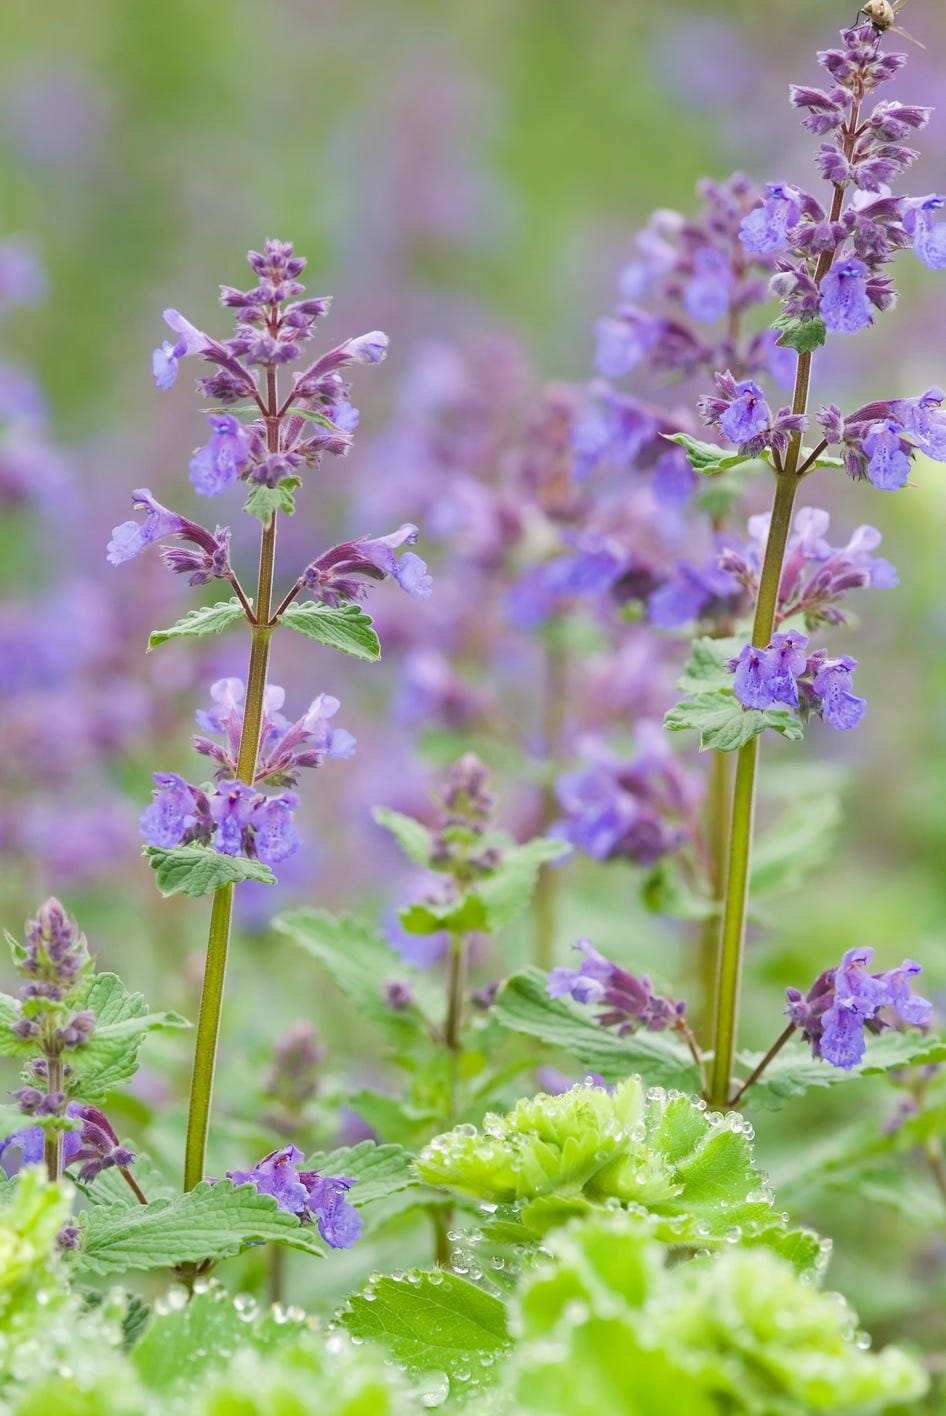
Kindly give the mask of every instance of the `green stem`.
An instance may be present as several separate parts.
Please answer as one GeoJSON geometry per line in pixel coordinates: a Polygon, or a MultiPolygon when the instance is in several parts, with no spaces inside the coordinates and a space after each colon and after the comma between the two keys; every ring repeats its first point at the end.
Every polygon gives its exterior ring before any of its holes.
{"type": "MultiPolygon", "coordinates": [[[[56,1182],[61,1178],[63,1169],[63,1132],[58,1129],[46,1130],[44,1145],[44,1159],[48,1177],[51,1182],[56,1182]]],[[[46,1085],[48,1093],[62,1093],[64,1080],[61,1055],[47,1056],[47,1070],[46,1085]]]]}
{"type": "Polygon", "coordinates": [[[706,821],[707,828],[706,841],[711,899],[719,908],[701,924],[698,947],[699,1007],[695,1014],[698,1034],[711,1027],[716,989],[722,907],[725,896],[730,826],[730,812],[732,792],[731,754],[714,750],[710,779],[706,821]]]}
{"type": "MultiPolygon", "coordinates": [[[[214,893],[203,983],[198,1018],[185,1147],[184,1188],[187,1192],[203,1179],[233,906],[233,884],[227,884],[214,893]]],[[[272,601],[277,524],[275,512],[269,525],[262,531],[255,616],[252,635],[237,772],[238,779],[250,786],[254,783],[266,688],[270,640],[274,628],[269,623],[272,601]]],[[[267,443],[270,451],[278,451],[279,431],[274,368],[268,369],[267,443]]]]}
{"type": "MultiPolygon", "coordinates": [[[[461,1036],[466,984],[467,940],[463,934],[451,932],[446,991],[447,1009],[442,1040],[449,1054],[449,1074],[447,1108],[444,1119],[445,1129],[452,1125],[456,1116],[460,1061],[463,1049],[461,1036]]],[[[449,1234],[453,1221],[453,1207],[449,1205],[437,1205],[431,1212],[434,1233],[435,1261],[440,1268],[450,1267],[452,1249],[449,1234]]]]}
{"type": "MultiPolygon", "coordinates": [[[[567,652],[553,626],[553,632],[546,645],[542,728],[543,750],[548,779],[543,789],[540,828],[543,832],[556,818],[558,810],[554,779],[561,761],[567,694],[567,652]]],[[[544,863],[539,869],[533,903],[534,937],[534,958],[536,965],[544,971],[552,969],[555,958],[555,934],[561,873],[557,867],[544,863]]]]}
{"type": "MultiPolygon", "coordinates": [[[[729,864],[717,976],[714,1054],[709,1100],[714,1107],[725,1108],[730,1104],[730,1083],[735,1049],[747,910],[759,737],[755,736],[738,751],[732,810],[729,864]]],[[[771,640],[778,598],[778,590],[797,486],[796,470],[800,449],[800,439],[793,439],[786,458],[785,472],[777,477],[773,511],[760,582],[751,643],[764,648],[771,640]]],[[[807,403],[810,356],[800,356],[795,398],[807,403]]]]}
{"type": "Polygon", "coordinates": [[[733,1107],[737,1106],[745,1094],[760,1078],[771,1062],[795,1032],[796,1025],[790,1023],[779,1036],[749,1076],[740,1086],[731,1103],[733,1107]]]}

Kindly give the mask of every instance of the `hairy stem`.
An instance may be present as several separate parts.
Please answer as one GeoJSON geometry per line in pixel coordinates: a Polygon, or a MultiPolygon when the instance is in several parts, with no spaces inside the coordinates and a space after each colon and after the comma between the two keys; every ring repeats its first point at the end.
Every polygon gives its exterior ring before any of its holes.
{"type": "Polygon", "coordinates": [[[791,1037],[796,1029],[796,1024],[789,1024],[779,1036],[749,1076],[742,1084],[732,1100],[732,1106],[736,1106],[748,1090],[757,1082],[774,1058],[791,1037]]]}
{"type": "MultiPolygon", "coordinates": [[[[63,1169],[63,1132],[58,1129],[46,1130],[44,1145],[44,1161],[50,1182],[56,1182],[61,1178],[63,1169]]],[[[61,1093],[63,1089],[63,1067],[61,1055],[47,1056],[47,1068],[46,1087],[48,1093],[61,1093]]]]}
{"type": "Polygon", "coordinates": [[[129,1169],[123,1166],[119,1166],[118,1169],[123,1179],[132,1191],[139,1203],[143,1205],[147,1205],[147,1198],[140,1187],[129,1169]]]}
{"type": "MultiPolygon", "coordinates": [[[[557,818],[557,804],[554,779],[562,757],[562,738],[564,729],[568,673],[567,652],[559,637],[553,634],[545,645],[545,670],[543,692],[542,748],[549,777],[542,794],[540,831],[544,831],[557,818]]],[[[533,905],[534,935],[534,961],[539,968],[549,971],[554,963],[555,935],[560,879],[560,869],[547,863],[539,867],[533,905]]]]}
{"type": "MultiPolygon", "coordinates": [[[[745,935],[759,737],[755,735],[738,753],[732,810],[729,864],[717,977],[713,1071],[709,1098],[713,1106],[724,1108],[729,1105],[730,1083],[735,1047],[745,935]]],[[[795,475],[800,449],[800,438],[791,444],[786,458],[786,472],[777,478],[773,511],[760,582],[751,643],[765,648],[772,636],[784,554],[790,528],[797,483],[795,475]]],[[[806,404],[811,356],[800,356],[795,396],[806,404]]]]}
{"type": "MultiPolygon", "coordinates": [[[[190,1190],[203,1178],[233,906],[233,884],[227,884],[214,893],[204,975],[197,1026],[185,1147],[184,1190],[190,1190]]],[[[254,626],[251,630],[251,644],[237,772],[238,779],[250,786],[254,784],[263,712],[272,628],[269,624],[275,563],[277,520],[275,511],[269,525],[262,529],[254,626]]],[[[267,369],[268,405],[266,421],[268,449],[277,452],[279,444],[279,426],[275,368],[267,369]]]]}

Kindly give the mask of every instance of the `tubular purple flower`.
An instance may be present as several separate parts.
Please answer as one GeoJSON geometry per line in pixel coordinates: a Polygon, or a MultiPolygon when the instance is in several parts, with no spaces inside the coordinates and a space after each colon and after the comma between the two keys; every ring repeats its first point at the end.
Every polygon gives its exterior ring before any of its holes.
{"type": "Polygon", "coordinates": [[[577,1002],[588,1005],[605,1005],[596,1020],[602,1028],[617,1024],[619,1036],[626,1036],[642,1026],[652,1031],[680,1028],[684,1021],[686,1004],[654,994],[650,978],[635,976],[600,954],[587,939],[580,939],[574,947],[586,956],[579,969],[555,968],[547,975],[547,993],[554,998],[569,995],[577,1002]]]}
{"type": "Polygon", "coordinates": [[[863,441],[863,450],[868,460],[867,469],[870,480],[878,489],[894,491],[903,487],[908,479],[911,465],[910,458],[903,450],[903,427],[890,419],[873,425],[863,441]]]}
{"type": "Polygon", "coordinates": [[[771,413],[762,391],[753,380],[746,380],[735,383],[735,396],[718,418],[718,426],[728,440],[740,446],[764,435],[770,425],[771,413]]]}
{"type": "Polygon", "coordinates": [[[846,655],[836,659],[826,660],[813,680],[813,691],[823,699],[821,709],[824,719],[835,729],[841,731],[856,727],[863,717],[866,707],[866,700],[852,694],[852,673],[858,662],[846,655]]]}
{"type": "Polygon", "coordinates": [[[868,268],[863,262],[855,258],[848,258],[834,263],[823,278],[821,286],[820,312],[828,331],[853,334],[873,323],[874,309],[867,293],[868,268]]]}
{"type": "Polygon", "coordinates": [[[245,430],[233,415],[209,415],[212,435],[207,445],[196,452],[190,462],[189,469],[191,483],[199,494],[207,496],[218,495],[234,483],[249,459],[249,443],[245,430]]]}
{"type": "Polygon", "coordinates": [[[322,1238],[333,1248],[350,1248],[361,1234],[362,1224],[360,1216],[346,1200],[347,1191],[357,1182],[354,1178],[325,1176],[316,1171],[299,1171],[297,1167],[304,1154],[292,1144],[266,1156],[250,1171],[227,1171],[227,1177],[236,1185],[251,1183],[260,1193],[274,1196],[280,1208],[296,1215],[303,1224],[316,1221],[322,1238]]]}
{"type": "Polygon", "coordinates": [[[254,832],[254,845],[257,858],[266,864],[277,865],[289,858],[299,847],[302,841],[292,822],[292,814],[299,804],[299,796],[292,792],[285,792],[279,796],[258,801],[253,810],[251,822],[254,832]]]}
{"type": "Polygon", "coordinates": [[[162,390],[169,390],[176,380],[179,362],[184,356],[201,353],[210,343],[209,338],[189,322],[176,309],[168,308],[163,313],[164,320],[179,337],[173,346],[167,340],[152,353],[152,372],[156,386],[162,390]]]}
{"type": "Polygon", "coordinates": [[[253,788],[240,781],[226,781],[219,783],[217,791],[209,802],[211,818],[216,827],[212,840],[213,847],[223,854],[234,855],[238,854],[243,843],[243,832],[252,822],[255,806],[253,788]]]}
{"type": "Polygon", "coordinates": [[[683,302],[688,314],[695,320],[707,323],[718,321],[727,315],[736,278],[729,260],[715,247],[707,245],[700,248],[694,258],[694,270],[692,278],[684,288],[683,302]]]}
{"type": "Polygon", "coordinates": [[[349,361],[361,364],[375,364],[383,361],[387,353],[390,338],[383,332],[378,330],[350,339],[342,347],[349,361]]]}
{"type": "Polygon", "coordinates": [[[745,250],[751,254],[767,254],[786,249],[789,244],[787,229],[796,225],[800,218],[800,211],[797,188],[784,184],[767,184],[765,190],[767,195],[761,206],[754,209],[740,223],[739,238],[745,250]]]}
{"type": "Polygon", "coordinates": [[[150,806],[145,810],[140,819],[141,832],[147,842],[155,847],[172,848],[181,843],[187,831],[195,824],[197,801],[195,791],[176,773],[153,773],[153,779],[158,789],[150,806]]]}
{"type": "Polygon", "coordinates": [[[388,574],[408,593],[418,598],[429,598],[432,590],[432,577],[428,574],[425,562],[411,552],[396,558],[395,550],[416,540],[418,527],[406,522],[396,531],[380,538],[362,538],[335,546],[309,565],[300,578],[300,583],[325,603],[336,604],[345,599],[351,600],[364,598],[367,587],[360,583],[360,577],[382,581],[388,574]]]}
{"type": "Polygon", "coordinates": [[[946,269],[946,223],[933,224],[933,213],[941,210],[946,204],[946,198],[938,194],[930,194],[921,198],[909,199],[904,203],[903,224],[907,233],[912,236],[913,250],[922,263],[932,270],[946,269]]]}
{"type": "MultiPolygon", "coordinates": [[[[200,563],[206,568],[221,566],[221,556],[227,563],[223,575],[229,574],[229,563],[225,553],[228,540],[219,527],[216,535],[165,507],[155,499],[148,488],[133,491],[133,506],[147,510],[148,514],[144,522],[127,521],[114,529],[107,550],[107,559],[110,564],[119,565],[135,557],[150,544],[174,535],[199,546],[206,554],[206,560],[200,563]]],[[[191,569],[191,562],[184,565],[172,564],[172,569],[191,569]]]]}
{"type": "Polygon", "coordinates": [[[911,993],[909,980],[921,972],[920,965],[908,959],[897,969],[875,974],[867,972],[875,954],[872,948],[852,948],[845,953],[839,966],[820,975],[806,995],[793,988],[787,990],[787,1014],[811,1044],[813,1055],[845,1070],[850,1070],[862,1060],[866,1049],[864,1027],[875,1033],[900,1022],[923,1027],[929,1022],[932,1010],[928,1000],[911,993]]]}

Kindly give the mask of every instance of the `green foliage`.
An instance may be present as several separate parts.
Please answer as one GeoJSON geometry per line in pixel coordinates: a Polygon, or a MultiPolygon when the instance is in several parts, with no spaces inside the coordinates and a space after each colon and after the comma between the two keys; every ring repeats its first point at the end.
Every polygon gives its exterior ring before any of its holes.
{"type": "Polygon", "coordinates": [[[391,1144],[379,1145],[371,1140],[365,1140],[352,1147],[341,1147],[331,1152],[310,1155],[306,1161],[306,1170],[317,1170],[326,1175],[344,1175],[359,1181],[348,1195],[348,1202],[360,1209],[417,1184],[412,1167],[412,1157],[400,1146],[391,1144]]]}
{"type": "Polygon", "coordinates": [[[291,516],[295,511],[294,492],[302,485],[301,478],[290,476],[280,481],[274,488],[261,484],[255,484],[249,492],[243,507],[243,511],[259,520],[265,528],[270,525],[276,511],[291,516]]]}
{"type": "Polygon", "coordinates": [[[487,1374],[495,1374],[497,1361],[511,1345],[504,1303],[497,1297],[455,1275],[437,1270],[375,1277],[364,1294],[351,1297],[341,1320],[354,1337],[381,1343],[398,1363],[415,1372],[444,1372],[456,1397],[477,1389],[487,1374]],[[478,1380],[469,1382],[474,1371],[478,1380]]]}
{"type": "Polygon", "coordinates": [[[384,807],[375,807],[372,812],[373,818],[377,824],[391,833],[409,859],[418,865],[429,866],[433,848],[433,836],[430,830],[414,818],[384,807]]]}
{"type": "Polygon", "coordinates": [[[194,899],[212,893],[223,886],[250,880],[265,884],[276,884],[276,877],[268,866],[257,860],[223,854],[209,847],[197,845],[183,845],[169,849],[147,846],[142,849],[154,872],[157,888],[165,898],[180,893],[194,899]]]}
{"type": "Polygon", "coordinates": [[[816,1237],[801,1232],[786,1242],[785,1223],[774,1210],[764,1177],[754,1166],[750,1128],[737,1113],[708,1113],[703,1103],[661,1088],[646,1089],[633,1077],[611,1091],[584,1084],[556,1097],[542,1095],[520,1101],[506,1117],[487,1114],[481,1132],[467,1124],[433,1140],[417,1159],[418,1174],[431,1184],[441,1184],[497,1207],[494,1233],[510,1239],[520,1230],[535,1237],[594,1207],[616,1203],[651,1217],[654,1237],[668,1244],[693,1243],[706,1247],[742,1240],[780,1246],[806,1268],[819,1267],[825,1260],[816,1237]]]}
{"type": "Polygon", "coordinates": [[[291,603],[280,617],[278,622],[318,643],[338,650],[358,659],[374,662],[380,658],[381,648],[371,617],[358,605],[350,604],[334,607],[312,602],[302,604],[291,603]]]}
{"type": "Polygon", "coordinates": [[[442,904],[412,904],[399,913],[405,932],[424,935],[447,929],[457,933],[476,931],[494,932],[506,926],[528,907],[534,892],[539,870],[543,864],[557,860],[570,852],[570,846],[564,841],[541,837],[517,846],[495,832],[491,840],[500,840],[501,858],[497,866],[463,892],[457,900],[442,904]]]}
{"type": "Polygon", "coordinates": [[[683,447],[692,470],[704,475],[712,475],[751,461],[758,461],[756,457],[730,452],[718,445],[702,441],[684,433],[665,434],[666,439],[683,447]]]}
{"type": "Polygon", "coordinates": [[[587,1069],[603,1076],[606,1082],[619,1082],[638,1069],[650,1084],[696,1092],[702,1086],[699,1072],[687,1047],[679,1038],[668,1033],[642,1030],[623,1038],[599,1026],[587,1010],[564,1000],[549,998],[546,974],[536,969],[528,969],[511,976],[499,991],[493,1011],[495,1019],[507,1029],[533,1036],[552,1046],[571,1053],[587,1069]]]}
{"type": "Polygon", "coordinates": [[[772,328],[781,331],[777,344],[782,347],[791,349],[800,354],[811,353],[826,343],[826,329],[824,321],[819,315],[806,319],[796,316],[790,316],[782,314],[773,323],[772,328]]]}
{"type": "MultiPolygon", "coordinates": [[[[946,1039],[922,1035],[914,1030],[902,1032],[890,1029],[875,1037],[868,1036],[865,1059],[857,1067],[847,1070],[833,1066],[811,1055],[810,1046],[798,1038],[789,1042],[767,1066],[762,1076],[746,1094],[746,1104],[769,1110],[779,1109],[788,1101],[803,1094],[811,1088],[826,1088],[846,1083],[865,1075],[888,1073],[907,1066],[925,1066],[946,1062],[946,1039]]],[[[736,1059],[748,1076],[761,1059],[763,1053],[738,1053],[736,1059]]]]}
{"type": "Polygon", "coordinates": [[[831,791],[820,794],[807,792],[802,800],[790,803],[771,828],[754,841],[751,862],[751,897],[778,895],[798,889],[811,871],[827,862],[841,823],[841,806],[837,794],[831,791]]]}
{"type": "Polygon", "coordinates": [[[180,620],[168,629],[152,631],[149,636],[148,651],[153,649],[170,640],[189,637],[201,637],[219,634],[246,615],[239,599],[233,598],[228,601],[201,607],[190,611],[180,620]]]}
{"type": "Polygon", "coordinates": [[[662,1252],[650,1242],[649,1227],[628,1215],[598,1213],[549,1236],[546,1260],[526,1271],[510,1319],[521,1336],[503,1380],[510,1408],[523,1416],[663,1416],[670,1409],[692,1415],[805,1416],[818,1411],[862,1416],[923,1395],[928,1383],[920,1365],[894,1347],[877,1354],[862,1350],[856,1339],[856,1317],[837,1295],[821,1293],[778,1256],[764,1249],[729,1248],[717,1254],[667,1268],[662,1252]]]}
{"type": "Polygon", "coordinates": [[[70,1257],[79,1272],[100,1275],[138,1269],[171,1268],[183,1263],[225,1258],[239,1253],[248,1243],[273,1242],[314,1255],[323,1254],[316,1229],[302,1226],[295,1216],[279,1208],[274,1197],[261,1194],[250,1184],[235,1186],[226,1179],[215,1184],[205,1181],[174,1200],[159,1199],[143,1206],[99,1206],[83,1212],[79,1218],[80,1248],[70,1257]]]}
{"type": "Polygon", "coordinates": [[[9,995],[0,993],[0,1056],[21,1057],[33,1055],[36,1051],[35,1043],[29,1040],[22,1040],[12,1031],[13,1025],[23,1018],[23,1010],[21,1001],[9,995]]]}
{"type": "Polygon", "coordinates": [[[725,661],[737,653],[743,642],[733,639],[717,640],[703,638],[694,641],[691,657],[677,686],[690,696],[667,711],[664,720],[665,727],[671,732],[692,729],[700,732],[700,750],[736,751],[770,726],[791,742],[803,738],[803,729],[797,718],[787,709],[746,709],[738,702],[732,688],[733,675],[725,668],[725,661]]]}
{"type": "Polygon", "coordinates": [[[150,1012],[139,993],[130,993],[116,974],[97,974],[89,983],[81,1001],[81,1006],[92,1010],[96,1018],[96,1028],[88,1041],[81,1044],[69,1054],[74,1076],[69,1089],[70,1098],[87,1102],[100,1102],[117,1087],[131,1079],[137,1068],[138,1052],[147,1032],[160,1029],[189,1027],[187,1020],[172,1011],[150,1012]]]}

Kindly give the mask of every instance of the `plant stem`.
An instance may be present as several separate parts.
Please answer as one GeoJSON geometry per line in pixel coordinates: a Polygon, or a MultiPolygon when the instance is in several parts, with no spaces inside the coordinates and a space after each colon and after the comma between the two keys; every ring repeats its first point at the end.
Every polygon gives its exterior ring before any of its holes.
{"type": "MultiPolygon", "coordinates": [[[[565,720],[568,669],[567,652],[553,624],[553,631],[546,643],[543,694],[542,748],[549,777],[543,789],[540,828],[543,832],[556,819],[557,803],[554,779],[562,757],[562,738],[565,720]]],[[[539,867],[533,904],[535,964],[546,972],[553,967],[555,954],[555,934],[560,878],[560,871],[557,866],[546,863],[539,867]]]]}
{"type": "Polygon", "coordinates": [[[730,811],[732,795],[731,754],[714,750],[710,779],[706,818],[706,840],[711,898],[719,908],[701,924],[698,945],[699,1006],[696,1012],[696,1026],[699,1033],[712,1025],[719,951],[722,909],[725,896],[730,826],[730,811]]]}
{"type": "MultiPolygon", "coordinates": [[[[233,884],[227,884],[214,893],[203,983],[198,1018],[185,1148],[184,1191],[192,1189],[203,1178],[233,905],[233,884]]],[[[277,519],[274,511],[270,524],[262,530],[256,603],[249,662],[237,772],[238,779],[250,786],[254,784],[266,687],[270,640],[274,629],[269,625],[275,562],[277,519]]],[[[275,369],[268,368],[267,444],[270,451],[278,451],[279,439],[275,369]]]]}
{"type": "Polygon", "coordinates": [[[271,1304],[281,1303],[284,1297],[285,1287],[285,1268],[286,1250],[282,1245],[270,1244],[268,1255],[268,1297],[271,1304]]]}
{"type": "Polygon", "coordinates": [[[139,1186],[128,1168],[123,1166],[119,1166],[119,1172],[134,1194],[139,1203],[143,1205],[147,1205],[148,1201],[142,1190],[139,1186]]]}
{"type": "Polygon", "coordinates": [[[759,1079],[774,1058],[791,1037],[796,1029],[796,1024],[789,1024],[775,1041],[750,1075],[741,1085],[738,1091],[733,1098],[731,1105],[735,1107],[746,1093],[759,1079]]]}
{"type": "MultiPolygon", "coordinates": [[[[462,933],[451,932],[447,984],[447,1008],[442,1040],[449,1054],[449,1074],[447,1108],[444,1123],[448,1129],[455,1120],[460,1060],[462,1053],[461,1033],[465,998],[467,939],[462,933]]],[[[437,1205],[431,1212],[434,1233],[435,1261],[439,1267],[448,1268],[453,1254],[449,1236],[454,1214],[452,1205],[437,1205]]]]}
{"type": "MultiPolygon", "coordinates": [[[[44,1148],[44,1160],[49,1180],[55,1183],[62,1177],[63,1133],[60,1129],[50,1129],[45,1133],[44,1148]]],[[[61,1055],[47,1056],[47,1073],[46,1084],[48,1093],[61,1093],[63,1089],[63,1067],[61,1055]]]]}
{"type": "MultiPolygon", "coordinates": [[[[738,753],[732,811],[729,865],[717,977],[714,1054],[710,1094],[711,1105],[727,1108],[735,1047],[745,933],[759,740],[758,734],[742,747],[738,753]]],[[[774,504],[761,577],[751,643],[764,648],[771,638],[777,605],[779,584],[797,486],[796,470],[801,439],[794,439],[787,454],[785,472],[777,477],[774,504]]],[[[799,357],[795,399],[807,403],[810,356],[799,357]]]]}

